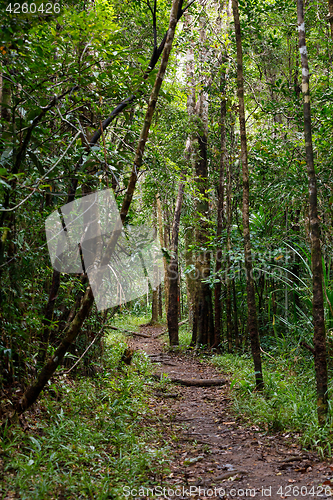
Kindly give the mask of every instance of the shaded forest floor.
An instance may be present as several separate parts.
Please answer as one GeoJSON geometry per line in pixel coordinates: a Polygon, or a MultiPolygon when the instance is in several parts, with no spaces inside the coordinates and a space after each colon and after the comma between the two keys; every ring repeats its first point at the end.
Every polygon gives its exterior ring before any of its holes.
{"type": "MultiPolygon", "coordinates": [[[[162,376],[162,390],[156,389],[156,411],[161,421],[173,427],[173,432],[177,432],[177,442],[172,444],[174,459],[171,464],[171,472],[167,478],[168,488],[183,494],[178,497],[184,498],[192,492],[192,498],[238,498],[250,497],[279,499],[284,498],[329,498],[333,493],[333,466],[327,461],[320,461],[315,453],[303,449],[292,435],[287,433],[268,434],[261,432],[257,426],[246,423],[241,415],[237,415],[231,410],[230,383],[217,387],[186,387],[174,384],[163,384],[163,373],[172,378],[189,379],[206,379],[221,378],[221,374],[211,364],[201,361],[191,353],[182,353],[169,351],[161,340],[152,337],[160,330],[146,326],[142,331],[151,335],[151,339],[136,337],[132,342],[133,348],[146,351],[153,362],[158,362],[155,371],[162,376]]],[[[169,431],[164,433],[167,440],[169,431]]]]}
{"type": "MultiPolygon", "coordinates": [[[[235,395],[230,387],[232,378],[226,365],[226,357],[219,357],[218,369],[205,357],[186,349],[186,340],[181,336],[181,347],[175,351],[168,348],[166,336],[158,336],[166,327],[142,326],[139,331],[143,336],[130,337],[114,331],[106,335],[104,346],[104,367],[91,377],[77,375],[73,378],[57,374],[34,407],[28,411],[17,425],[5,430],[0,442],[0,498],[4,500],[18,499],[55,500],[106,500],[163,498],[170,499],[242,499],[246,498],[297,499],[330,498],[333,494],[333,465],[328,461],[320,461],[316,453],[302,447],[299,433],[287,431],[269,432],[243,411],[235,411],[235,395]],[[185,386],[170,382],[172,378],[191,380],[224,379],[224,385],[207,387],[185,386]],[[129,346],[136,351],[130,367],[121,361],[123,353],[129,346]]],[[[123,317],[116,321],[116,326],[135,329],[141,319],[123,317]]],[[[287,371],[283,372],[286,388],[289,382],[287,371]]],[[[14,393],[21,389],[13,387],[14,393]]]]}

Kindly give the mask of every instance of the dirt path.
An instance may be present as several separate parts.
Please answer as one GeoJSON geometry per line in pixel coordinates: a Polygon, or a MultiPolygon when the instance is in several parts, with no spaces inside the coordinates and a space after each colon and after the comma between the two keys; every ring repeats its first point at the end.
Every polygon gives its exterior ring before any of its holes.
{"type": "MultiPolygon", "coordinates": [[[[166,439],[170,439],[170,428],[177,437],[171,444],[175,459],[171,466],[172,473],[166,479],[170,491],[165,490],[166,498],[221,499],[267,498],[276,499],[325,499],[333,496],[333,467],[327,462],[320,462],[315,454],[301,449],[291,436],[284,434],[267,435],[254,426],[244,426],[241,415],[237,416],[230,409],[229,383],[218,387],[186,387],[174,384],[158,391],[155,395],[157,407],[165,424],[166,439]]],[[[198,379],[227,378],[213,367],[206,363],[201,362],[190,354],[181,354],[164,351],[163,341],[159,339],[136,337],[131,343],[137,349],[144,350],[156,364],[156,373],[165,373],[177,378],[198,379]]],[[[159,329],[144,326],[141,331],[147,334],[157,334],[159,329]]],[[[152,498],[151,494],[139,498],[152,498]]]]}

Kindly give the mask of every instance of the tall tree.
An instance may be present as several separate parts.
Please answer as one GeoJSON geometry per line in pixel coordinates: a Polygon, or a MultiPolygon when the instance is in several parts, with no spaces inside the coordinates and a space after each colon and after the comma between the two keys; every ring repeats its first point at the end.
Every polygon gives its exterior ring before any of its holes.
{"type": "MultiPolygon", "coordinates": [[[[226,94],[225,90],[226,83],[225,78],[225,74],[223,74],[220,81],[222,94],[220,108],[220,113],[221,125],[220,129],[221,139],[221,147],[219,171],[218,193],[217,210],[217,224],[216,235],[218,240],[216,253],[215,272],[218,274],[222,267],[222,256],[223,254],[221,238],[224,224],[224,195],[225,173],[225,167],[227,159],[226,142],[226,94]]],[[[215,285],[214,294],[214,318],[215,322],[214,327],[214,342],[212,347],[217,348],[220,342],[221,336],[221,302],[222,282],[220,277],[215,285]]]]}
{"type": "MultiPolygon", "coordinates": [[[[161,247],[162,249],[165,245],[164,244],[163,218],[162,213],[161,203],[159,194],[157,194],[156,197],[157,212],[158,220],[158,229],[159,239],[161,247]]],[[[164,277],[164,288],[165,304],[165,308],[166,314],[167,316],[168,304],[169,286],[169,282],[167,277],[168,275],[167,264],[167,260],[165,255],[163,255],[164,277]]],[[[162,313],[159,315],[162,316],[162,313]]]]}
{"type": "Polygon", "coordinates": [[[304,132],[306,159],[309,189],[310,227],[311,253],[312,277],[313,295],[312,304],[314,331],[314,356],[317,390],[317,410],[319,423],[323,425],[325,422],[328,409],[328,397],[327,392],[328,386],[327,375],[326,342],[323,290],[323,279],[322,256],[320,238],[320,231],[318,215],[317,188],[317,183],[314,165],[314,160],[312,140],[311,109],[310,104],[309,71],[305,32],[303,0],[297,0],[297,15],[299,38],[299,49],[301,57],[302,75],[303,108],[304,122],[304,132]]]}
{"type": "MultiPolygon", "coordinates": [[[[158,319],[159,313],[158,315],[159,303],[159,286],[155,286],[158,281],[158,266],[154,263],[153,271],[154,275],[154,286],[152,289],[152,316],[149,324],[153,326],[158,323],[158,319]]],[[[157,234],[157,201],[155,196],[153,203],[153,228],[157,234]]]]}
{"type": "Polygon", "coordinates": [[[263,380],[260,347],[260,342],[258,329],[256,308],[255,291],[253,276],[252,257],[250,236],[249,213],[249,174],[245,115],[244,94],[243,62],[242,41],[241,27],[239,15],[238,0],[233,0],[232,2],[235,30],[237,50],[237,90],[239,105],[239,116],[241,147],[241,158],[243,178],[243,212],[242,210],[243,222],[244,250],[246,277],[247,305],[248,307],[248,325],[255,372],[256,388],[261,391],[264,386],[263,380]]]}
{"type": "Polygon", "coordinates": [[[196,272],[197,276],[196,289],[196,306],[195,313],[196,317],[193,323],[193,329],[197,328],[196,341],[197,345],[212,345],[214,342],[214,324],[212,298],[212,291],[208,282],[210,274],[211,258],[208,248],[209,234],[209,189],[208,166],[207,152],[208,148],[208,89],[209,83],[207,77],[203,76],[208,58],[206,27],[207,23],[207,14],[203,11],[199,19],[200,27],[200,59],[202,78],[206,85],[199,93],[196,104],[196,121],[197,125],[195,133],[195,157],[194,162],[195,180],[195,184],[197,192],[196,201],[196,227],[195,231],[197,251],[196,252],[196,272]]]}
{"type": "Polygon", "coordinates": [[[178,186],[178,193],[177,197],[172,228],[172,233],[170,249],[170,260],[168,268],[169,292],[167,319],[170,345],[174,346],[179,344],[178,331],[179,300],[179,278],[178,255],[179,226],[184,192],[184,183],[182,180],[178,186]]]}

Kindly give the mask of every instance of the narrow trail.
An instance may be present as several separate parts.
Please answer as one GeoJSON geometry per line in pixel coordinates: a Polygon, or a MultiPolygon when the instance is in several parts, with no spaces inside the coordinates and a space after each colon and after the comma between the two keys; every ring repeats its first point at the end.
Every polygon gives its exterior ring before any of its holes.
{"type": "MultiPolygon", "coordinates": [[[[187,387],[176,384],[168,385],[165,390],[159,390],[155,393],[156,407],[164,422],[169,422],[165,427],[166,440],[170,439],[170,426],[177,435],[177,440],[171,444],[174,460],[171,465],[172,472],[167,479],[167,485],[175,494],[169,498],[220,499],[268,498],[279,500],[285,498],[325,499],[333,496],[333,466],[328,462],[320,462],[316,454],[302,449],[292,436],[285,434],[267,434],[255,426],[245,425],[241,415],[236,415],[231,409],[231,402],[229,390],[230,383],[227,379],[227,384],[216,387],[187,387]]],[[[153,336],[149,338],[136,337],[130,342],[135,349],[145,351],[156,364],[156,374],[166,373],[172,378],[197,379],[229,378],[207,363],[201,362],[191,354],[166,352],[162,338],[153,338],[161,329],[146,326],[141,328],[141,332],[153,336]]]]}

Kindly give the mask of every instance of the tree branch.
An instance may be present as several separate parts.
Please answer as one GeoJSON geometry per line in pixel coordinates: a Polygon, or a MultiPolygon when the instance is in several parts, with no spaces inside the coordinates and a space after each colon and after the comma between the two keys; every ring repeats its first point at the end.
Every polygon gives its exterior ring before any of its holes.
{"type": "Polygon", "coordinates": [[[33,130],[49,110],[53,108],[58,102],[60,100],[65,96],[79,88],[75,86],[58,96],[54,96],[50,103],[46,107],[42,108],[42,110],[39,115],[35,117],[28,130],[25,137],[23,142],[16,156],[15,162],[14,164],[12,173],[14,174],[18,173],[20,165],[25,155],[26,150],[30,141],[33,130]]]}
{"type": "MultiPolygon", "coordinates": [[[[108,118],[105,119],[102,123],[103,130],[104,132],[113,120],[115,118],[125,109],[136,100],[138,96],[142,95],[142,90],[138,94],[134,94],[128,97],[116,106],[108,118]]],[[[167,32],[157,49],[157,44],[154,48],[148,67],[145,73],[143,78],[147,79],[149,75],[156,65],[164,48],[167,36],[167,32]]],[[[183,0],[180,0],[179,7],[177,15],[177,23],[184,13],[196,0],[192,0],[183,10],[182,6],[183,4],[183,0]]],[[[90,146],[95,145],[101,136],[101,126],[95,132],[90,142],[90,146]]]]}

